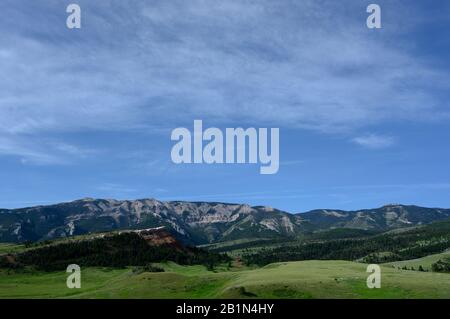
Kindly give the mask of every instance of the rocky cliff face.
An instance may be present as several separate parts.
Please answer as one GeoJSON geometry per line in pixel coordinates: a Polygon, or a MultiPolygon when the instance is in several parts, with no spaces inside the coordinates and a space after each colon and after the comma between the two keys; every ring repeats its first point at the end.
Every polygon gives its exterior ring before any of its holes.
{"type": "Polygon", "coordinates": [[[361,229],[384,230],[407,227],[430,223],[434,221],[450,218],[450,209],[428,208],[408,205],[393,204],[374,209],[368,209],[356,211],[326,210],[316,210],[301,214],[296,215],[301,216],[304,220],[311,224],[321,228],[354,228],[361,229]]]}
{"type": "Polygon", "coordinates": [[[157,227],[155,228],[151,228],[139,230],[125,231],[120,231],[119,234],[129,232],[135,233],[142,237],[150,246],[169,246],[173,248],[178,250],[182,250],[184,248],[169,231],[164,227],[157,227]]]}
{"type": "Polygon", "coordinates": [[[450,210],[398,205],[389,205],[377,209],[356,211],[318,210],[300,214],[290,214],[270,207],[258,206],[253,207],[243,204],[212,203],[204,202],[183,202],[179,201],[167,202],[150,199],[124,201],[101,199],[83,199],[67,203],[10,210],[0,210],[0,241],[6,242],[31,241],[57,238],[96,232],[123,229],[141,229],[164,226],[169,230],[173,230],[180,240],[192,244],[201,244],[245,238],[273,238],[295,236],[303,232],[342,227],[365,229],[384,230],[423,224],[438,220],[450,218],[450,210]]]}
{"type": "Polygon", "coordinates": [[[125,201],[98,199],[84,199],[71,202],[48,206],[41,206],[21,209],[0,211],[0,241],[18,241],[48,239],[116,229],[143,228],[165,226],[176,231],[182,240],[195,244],[212,242],[221,240],[241,238],[251,236],[264,238],[271,237],[295,235],[301,223],[294,215],[267,207],[251,207],[247,205],[218,203],[194,202],[164,202],[152,199],[125,201]]]}

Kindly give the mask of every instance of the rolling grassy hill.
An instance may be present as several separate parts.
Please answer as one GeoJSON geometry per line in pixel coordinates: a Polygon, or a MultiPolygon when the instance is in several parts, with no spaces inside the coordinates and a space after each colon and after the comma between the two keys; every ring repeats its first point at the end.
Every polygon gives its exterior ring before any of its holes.
{"type": "Polygon", "coordinates": [[[394,266],[396,268],[402,268],[406,266],[409,269],[414,268],[416,271],[421,265],[425,271],[431,271],[431,265],[436,262],[440,260],[450,260],[450,250],[447,251],[442,253],[430,255],[425,257],[409,260],[402,261],[398,261],[386,263],[384,265],[390,266],[394,266]]]}
{"type": "Polygon", "coordinates": [[[251,269],[235,267],[228,271],[223,269],[215,272],[209,271],[203,266],[182,266],[172,263],[159,264],[167,270],[162,273],[142,273],[136,274],[130,269],[86,268],[82,269],[82,289],[68,289],[65,285],[67,273],[63,272],[39,273],[21,273],[0,271],[0,298],[450,298],[450,274],[401,270],[387,266],[382,266],[382,281],[380,289],[368,289],[366,285],[366,264],[344,261],[302,261],[270,264],[263,268],[251,269]]]}
{"type": "Polygon", "coordinates": [[[0,255],[8,253],[15,253],[24,251],[26,249],[25,245],[21,244],[7,243],[0,243],[0,255]]]}

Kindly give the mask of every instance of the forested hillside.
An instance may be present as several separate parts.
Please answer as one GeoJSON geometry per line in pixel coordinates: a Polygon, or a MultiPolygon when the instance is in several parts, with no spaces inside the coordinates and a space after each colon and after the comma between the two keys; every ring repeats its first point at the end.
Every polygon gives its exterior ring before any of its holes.
{"type": "Polygon", "coordinates": [[[386,232],[382,234],[357,238],[353,238],[326,240],[309,240],[297,242],[289,242],[284,245],[278,245],[271,248],[261,247],[260,249],[244,250],[242,259],[248,264],[264,265],[275,262],[318,259],[325,260],[356,260],[361,259],[366,262],[373,263],[379,263],[397,260],[413,259],[440,252],[450,248],[450,220],[433,223],[429,225],[400,230],[386,232]]]}
{"type": "Polygon", "coordinates": [[[17,268],[28,266],[36,267],[38,269],[47,271],[64,269],[70,264],[76,264],[83,267],[92,266],[119,267],[132,266],[144,266],[150,263],[172,261],[184,265],[202,264],[212,269],[216,264],[230,261],[228,256],[193,247],[186,247],[179,245],[150,245],[143,237],[136,233],[128,232],[130,233],[116,234],[108,236],[86,240],[80,240],[46,245],[25,251],[17,254],[0,256],[0,267],[17,268]]]}

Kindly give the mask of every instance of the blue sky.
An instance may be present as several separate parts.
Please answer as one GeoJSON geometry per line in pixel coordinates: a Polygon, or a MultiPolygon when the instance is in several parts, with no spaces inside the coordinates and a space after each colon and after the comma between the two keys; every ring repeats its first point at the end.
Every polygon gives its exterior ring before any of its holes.
{"type": "Polygon", "coordinates": [[[382,30],[370,30],[365,26],[367,1],[233,1],[109,1],[3,0],[0,6],[0,207],[9,208],[52,203],[86,197],[128,199],[151,197],[166,200],[220,201],[267,205],[294,212],[318,208],[358,209],[396,203],[450,208],[450,124],[450,36],[450,2],[404,1],[375,1],[382,7],[382,30]],[[182,126],[192,129],[193,119],[202,119],[205,127],[280,127],[280,171],[274,175],[259,175],[259,165],[176,165],[171,162],[170,130],[182,126]],[[82,26],[81,30],[67,30],[65,7],[72,2],[82,6],[82,26]]]}

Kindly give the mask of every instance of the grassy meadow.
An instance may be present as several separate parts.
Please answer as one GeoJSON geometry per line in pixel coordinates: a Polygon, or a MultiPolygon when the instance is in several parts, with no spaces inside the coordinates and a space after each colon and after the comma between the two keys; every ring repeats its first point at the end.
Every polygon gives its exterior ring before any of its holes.
{"type": "Polygon", "coordinates": [[[250,269],[236,264],[231,268],[219,267],[214,271],[209,271],[203,266],[181,266],[174,263],[157,264],[166,270],[160,274],[147,272],[137,273],[130,269],[88,268],[82,269],[82,289],[67,289],[66,284],[67,273],[63,272],[53,272],[49,273],[32,271],[15,271],[0,270],[0,298],[450,298],[450,274],[401,270],[389,265],[382,266],[382,280],[380,289],[368,289],[366,285],[366,264],[344,261],[300,261],[294,262],[274,263],[261,268],[250,269]]]}
{"type": "Polygon", "coordinates": [[[406,266],[409,269],[413,268],[417,271],[421,265],[425,271],[431,271],[431,265],[439,260],[443,260],[442,261],[450,259],[450,250],[447,251],[439,254],[435,254],[431,255],[421,258],[410,260],[403,261],[399,261],[387,263],[384,265],[390,265],[395,267],[398,268],[398,267],[402,268],[406,266]]]}
{"type": "Polygon", "coordinates": [[[16,253],[21,252],[25,250],[25,245],[20,244],[8,243],[0,243],[0,255],[10,253],[16,253]]]}

